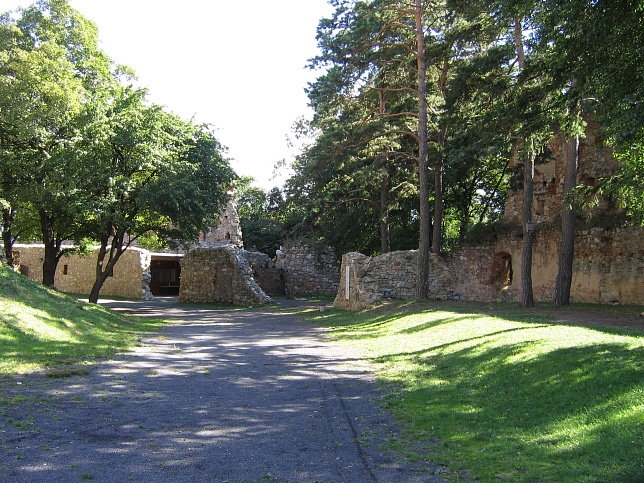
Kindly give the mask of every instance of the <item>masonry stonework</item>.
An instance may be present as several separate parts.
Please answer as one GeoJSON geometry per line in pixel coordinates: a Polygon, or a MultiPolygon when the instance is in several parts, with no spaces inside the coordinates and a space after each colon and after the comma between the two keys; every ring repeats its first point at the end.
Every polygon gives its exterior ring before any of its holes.
{"type": "MultiPolygon", "coordinates": [[[[570,302],[606,304],[644,304],[644,227],[596,228],[577,231],[570,302]]],[[[490,302],[518,302],[520,294],[520,263],[522,244],[521,236],[517,234],[501,237],[496,242],[475,246],[464,246],[445,256],[432,256],[430,267],[430,298],[438,300],[456,300],[490,302]]],[[[388,299],[412,299],[416,297],[417,267],[417,251],[391,253],[372,258],[355,252],[343,256],[340,283],[334,306],[351,310],[363,309],[388,299]],[[349,291],[347,299],[346,286],[346,272],[348,267],[349,273],[349,291]]],[[[553,300],[557,272],[560,235],[557,229],[543,229],[536,233],[532,268],[534,299],[538,302],[549,302],[553,300]]]]}
{"type": "Polygon", "coordinates": [[[211,227],[209,231],[201,234],[199,241],[196,245],[203,247],[229,246],[240,249],[244,248],[242,234],[239,216],[233,201],[231,200],[224,208],[220,214],[217,226],[211,227]]]}
{"type": "MultiPolygon", "coordinates": [[[[520,263],[522,246],[521,217],[524,196],[522,170],[517,168],[515,177],[505,204],[504,221],[515,230],[487,243],[461,246],[447,255],[432,256],[430,264],[430,298],[490,302],[520,301],[520,263]]],[[[583,211],[587,220],[596,219],[595,226],[579,229],[575,232],[575,250],[570,301],[603,304],[644,304],[644,227],[634,226],[622,227],[615,221],[623,219],[619,211],[612,211],[610,217],[596,215],[609,208],[600,202],[599,208],[583,211]]],[[[548,302],[554,299],[554,287],[558,270],[558,255],[561,239],[559,221],[564,196],[565,168],[565,138],[556,134],[549,143],[550,153],[546,160],[536,166],[532,220],[537,226],[534,241],[532,272],[534,301],[548,302]]],[[[370,306],[388,298],[416,298],[417,268],[417,251],[389,253],[375,258],[355,253],[346,254],[342,261],[340,284],[334,306],[355,310],[370,306]],[[346,291],[347,269],[349,286],[346,291]]],[[[599,178],[610,177],[619,167],[610,150],[602,147],[600,126],[590,120],[580,150],[577,184],[593,186],[599,178]]]]}
{"type": "MultiPolygon", "coordinates": [[[[559,132],[550,141],[548,145],[550,153],[546,161],[535,166],[533,211],[532,216],[532,221],[538,224],[549,222],[561,215],[561,208],[564,195],[564,188],[566,168],[565,155],[565,137],[559,132]]],[[[580,140],[577,182],[581,185],[594,186],[599,179],[612,176],[620,165],[612,156],[612,150],[602,146],[602,133],[600,125],[590,119],[586,129],[586,136],[580,140]]],[[[516,169],[517,176],[513,181],[510,192],[506,200],[504,217],[505,221],[520,223],[524,196],[522,166],[510,166],[516,169]]]]}
{"type": "Polygon", "coordinates": [[[246,306],[268,304],[272,302],[271,298],[265,293],[253,278],[253,271],[242,250],[238,250],[231,247],[214,247],[212,248],[196,248],[187,253],[181,262],[182,276],[179,298],[180,302],[210,303],[240,306],[246,306]]]}
{"type": "Polygon", "coordinates": [[[340,268],[340,264],[331,248],[321,248],[312,244],[301,242],[296,242],[288,245],[277,252],[275,260],[276,267],[280,269],[285,287],[290,287],[295,293],[332,296],[337,294],[340,268]]]}
{"type": "Polygon", "coordinates": [[[280,272],[275,263],[269,256],[264,253],[244,250],[240,253],[248,261],[252,274],[253,278],[265,293],[271,296],[280,295],[284,293],[284,288],[280,272]]]}
{"type": "MultiPolygon", "coordinates": [[[[118,296],[132,298],[151,299],[149,288],[151,255],[149,251],[137,248],[131,248],[126,250],[114,268],[113,275],[107,278],[100,292],[101,296],[118,296]]],[[[68,293],[87,294],[94,283],[97,251],[84,255],[74,254],[62,257],[59,261],[55,277],[55,286],[57,290],[68,293]]],[[[42,281],[42,260],[44,256],[44,245],[14,245],[14,250],[19,257],[20,271],[30,278],[38,281],[42,281]]]]}

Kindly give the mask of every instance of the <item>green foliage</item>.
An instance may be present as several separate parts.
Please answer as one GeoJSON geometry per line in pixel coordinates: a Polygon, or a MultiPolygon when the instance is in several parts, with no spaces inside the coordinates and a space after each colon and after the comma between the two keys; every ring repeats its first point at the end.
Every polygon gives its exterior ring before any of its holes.
{"type": "Polygon", "coordinates": [[[87,201],[86,193],[79,187],[78,157],[72,148],[78,138],[80,129],[86,122],[98,92],[114,85],[114,67],[108,57],[99,49],[96,27],[68,5],[66,0],[44,0],[19,11],[20,16],[15,20],[7,14],[0,17],[0,81],[3,92],[0,102],[0,155],[3,161],[0,170],[0,194],[17,214],[4,229],[25,233],[24,222],[33,219],[23,213],[33,212],[41,230],[41,238],[46,247],[43,268],[43,282],[53,286],[56,263],[63,253],[61,246],[63,240],[79,240],[86,237],[78,222],[87,201]],[[12,223],[20,223],[15,231],[12,223]]]}
{"type": "Polygon", "coordinates": [[[254,178],[243,176],[236,181],[235,201],[240,220],[244,241],[244,245],[247,250],[258,251],[273,256],[289,235],[291,227],[297,221],[290,219],[283,195],[279,188],[273,188],[267,193],[261,188],[252,185],[254,178]]]}
{"type": "MultiPolygon", "coordinates": [[[[499,305],[484,308],[468,305],[433,307],[427,305],[389,306],[362,312],[330,311],[310,318],[332,327],[337,338],[360,349],[378,365],[380,376],[392,390],[385,399],[387,405],[396,415],[409,424],[407,436],[417,441],[406,444],[403,439],[396,446],[410,457],[444,465],[445,473],[451,480],[474,479],[478,481],[547,481],[567,483],[608,481],[638,482],[644,477],[644,434],[641,430],[644,411],[640,401],[644,389],[641,374],[644,369],[644,339],[642,331],[576,327],[553,323],[537,309],[528,311],[499,305]],[[419,443],[430,446],[430,453],[418,452],[419,443]]],[[[631,315],[642,307],[630,309],[631,315]]],[[[593,316],[592,308],[587,313],[589,318],[593,316]]]]}
{"type": "MultiPolygon", "coordinates": [[[[632,1],[590,2],[585,0],[532,2],[451,1],[424,4],[428,101],[430,105],[430,161],[437,176],[442,168],[444,192],[429,193],[435,202],[444,199],[444,220],[438,219],[448,239],[443,247],[452,246],[476,224],[492,222],[502,217],[505,196],[512,180],[511,155],[516,163],[531,144],[540,153],[557,128],[570,135],[583,134],[584,122],[580,114],[594,112],[603,123],[619,153],[641,145],[644,49],[631,47],[642,44],[641,4],[632,1]],[[520,38],[525,56],[520,69],[516,40],[520,38]],[[521,31],[516,38],[515,24],[521,31]]],[[[417,162],[418,152],[412,136],[417,128],[414,85],[414,38],[398,2],[337,2],[333,16],[320,22],[317,35],[321,54],[311,60],[311,67],[324,70],[307,92],[315,113],[308,127],[313,140],[294,164],[295,175],[287,182],[288,199],[307,208],[304,229],[342,249],[350,247],[372,253],[378,252],[379,223],[389,223],[392,233],[399,222],[400,208],[410,213],[415,209],[395,188],[404,185],[418,186],[417,162]],[[397,180],[387,179],[386,172],[395,173],[397,180]],[[355,239],[351,232],[364,234],[355,239]]],[[[638,194],[637,155],[621,155],[632,164],[626,168],[623,184],[612,182],[606,185],[624,197],[632,213],[640,209],[638,194]]]]}
{"type": "Polygon", "coordinates": [[[620,207],[624,209],[627,218],[612,216],[613,220],[626,224],[633,223],[644,225],[644,130],[642,130],[641,140],[629,147],[624,147],[615,152],[615,156],[624,166],[612,177],[601,181],[596,189],[584,187],[580,192],[585,193],[590,192],[590,199],[594,199],[599,194],[603,195],[604,199],[609,201],[613,199],[621,200],[620,207]]]}
{"type": "Polygon", "coordinates": [[[409,247],[411,239],[417,241],[411,246],[418,246],[419,185],[418,170],[418,73],[415,69],[413,17],[398,2],[346,2],[338,5],[332,18],[322,20],[318,29],[318,37],[321,54],[311,61],[311,67],[327,69],[325,73],[309,86],[308,95],[316,113],[307,128],[314,139],[294,164],[295,175],[287,182],[286,190],[289,202],[306,207],[302,231],[335,247],[337,251],[358,250],[371,254],[409,247]],[[411,211],[415,211],[415,220],[411,221],[411,211]]]}
{"type": "Polygon", "coordinates": [[[200,232],[213,225],[220,209],[226,200],[226,190],[231,186],[235,175],[222,153],[223,149],[207,126],[196,126],[165,111],[159,106],[147,104],[145,91],[125,87],[115,90],[113,98],[99,106],[102,110],[85,126],[81,140],[77,146],[80,162],[77,166],[84,182],[83,191],[89,197],[81,217],[83,229],[100,243],[97,265],[101,268],[91,293],[90,300],[95,301],[104,280],[127,248],[141,236],[160,245],[174,245],[196,240],[200,232]]]}
{"type": "MultiPolygon", "coordinates": [[[[608,137],[608,144],[614,147],[625,167],[623,173],[617,173],[617,179],[603,180],[603,192],[606,196],[621,196],[635,222],[643,219],[641,195],[644,190],[639,172],[639,153],[644,125],[644,89],[642,80],[644,76],[644,50],[640,47],[644,41],[641,2],[627,0],[611,2],[590,2],[583,0],[563,2],[550,0],[539,3],[526,2],[532,9],[529,17],[534,51],[532,73],[548,79],[549,94],[562,112],[583,110],[593,113],[602,125],[608,137]]],[[[559,121],[563,129],[571,133],[579,133],[581,125],[572,115],[559,121]]]]}
{"type": "MultiPolygon", "coordinates": [[[[418,99],[414,28],[410,8],[396,2],[345,2],[338,4],[334,17],[322,21],[317,32],[321,54],[312,61],[312,66],[327,69],[310,87],[308,93],[315,112],[310,127],[316,138],[294,164],[295,174],[286,185],[289,195],[309,207],[309,228],[339,249],[352,248],[375,255],[388,245],[393,249],[407,248],[410,239],[418,237],[418,221],[424,201],[419,199],[418,99]],[[377,246],[385,225],[392,236],[377,246]],[[354,239],[351,232],[363,234],[354,239]]],[[[424,8],[423,22],[426,26],[427,98],[430,105],[429,155],[435,181],[434,190],[429,196],[436,206],[435,220],[451,238],[446,245],[461,237],[471,223],[494,220],[501,214],[509,176],[507,170],[510,145],[507,133],[517,125],[516,109],[504,117],[493,111],[509,104],[509,90],[515,80],[514,47],[507,38],[508,26],[495,22],[481,6],[438,2],[424,8]]]]}
{"type": "MultiPolygon", "coordinates": [[[[99,306],[86,304],[66,295],[56,292],[12,271],[8,267],[0,266],[0,374],[18,374],[51,367],[57,372],[56,366],[80,363],[92,358],[107,357],[136,343],[140,333],[157,330],[163,322],[149,319],[139,319],[117,314],[99,306]]],[[[82,368],[68,370],[76,370],[82,372],[82,368]]]]}
{"type": "Polygon", "coordinates": [[[197,126],[182,120],[158,106],[148,104],[146,91],[129,87],[129,69],[114,64],[98,47],[98,36],[95,25],[69,6],[67,0],[44,0],[20,11],[17,20],[3,14],[0,21],[0,86],[7,95],[0,98],[0,195],[15,214],[3,228],[5,233],[30,233],[34,217],[41,228],[41,238],[46,247],[43,268],[43,282],[53,286],[56,263],[64,253],[62,242],[91,238],[101,245],[97,265],[100,269],[95,286],[97,295],[104,276],[110,272],[122,253],[135,240],[145,234],[161,243],[178,243],[195,240],[200,232],[213,225],[235,175],[223,155],[224,150],[207,126],[197,126]]]}

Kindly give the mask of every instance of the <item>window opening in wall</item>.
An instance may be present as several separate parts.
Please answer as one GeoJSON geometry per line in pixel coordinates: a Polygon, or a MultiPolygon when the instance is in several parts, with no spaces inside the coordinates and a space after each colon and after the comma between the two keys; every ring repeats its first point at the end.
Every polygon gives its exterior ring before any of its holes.
{"type": "Polygon", "coordinates": [[[68,266],[66,263],[63,267],[63,275],[68,275],[68,266]]]}
{"type": "Polygon", "coordinates": [[[491,267],[491,271],[489,283],[492,285],[497,285],[501,287],[506,287],[512,284],[512,279],[513,275],[512,268],[512,258],[510,254],[506,252],[498,252],[493,257],[491,267]]]}

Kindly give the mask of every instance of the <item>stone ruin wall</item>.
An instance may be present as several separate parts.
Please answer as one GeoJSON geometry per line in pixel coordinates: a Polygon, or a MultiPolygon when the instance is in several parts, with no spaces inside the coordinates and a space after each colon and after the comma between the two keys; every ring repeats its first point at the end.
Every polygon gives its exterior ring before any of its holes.
{"type": "Polygon", "coordinates": [[[181,302],[209,303],[239,306],[251,306],[271,303],[271,299],[261,288],[253,278],[253,269],[245,256],[247,252],[229,247],[214,247],[192,249],[181,261],[182,275],[179,298],[181,302]]]}
{"type": "Polygon", "coordinates": [[[279,270],[276,266],[275,261],[265,254],[260,252],[246,251],[242,251],[242,255],[248,262],[251,269],[253,278],[266,294],[272,296],[283,295],[284,289],[281,275],[279,270]]]}
{"type": "MultiPolygon", "coordinates": [[[[319,251],[311,244],[293,243],[277,256],[277,261],[262,253],[240,250],[227,243],[224,247],[239,253],[244,266],[241,270],[248,270],[248,274],[266,295],[272,296],[284,294],[288,283],[292,284],[295,294],[334,295],[338,292],[339,264],[330,248],[319,251]]],[[[114,269],[114,277],[109,277],[101,289],[101,296],[118,296],[148,300],[152,298],[149,287],[150,279],[150,267],[152,254],[147,250],[133,246],[125,252],[114,269]]],[[[56,276],[56,287],[63,292],[85,294],[89,292],[94,282],[96,251],[85,256],[73,255],[61,259],[56,276]]],[[[16,245],[15,251],[22,264],[22,271],[34,280],[42,281],[42,260],[45,248],[41,245],[16,245]]],[[[188,285],[197,283],[193,271],[202,271],[190,261],[182,262],[181,288],[186,286],[189,293],[209,293],[189,297],[212,302],[212,297],[208,290],[188,285]]],[[[196,250],[218,249],[222,247],[202,247],[191,250],[186,257],[196,250]]],[[[208,279],[204,284],[212,289],[212,280],[208,279]]],[[[211,269],[210,261],[206,261],[207,270],[211,269]]]]}
{"type": "MultiPolygon", "coordinates": [[[[642,282],[644,278],[644,227],[594,228],[577,231],[570,302],[605,304],[644,304],[644,293],[642,282]]],[[[518,302],[520,295],[520,265],[522,242],[520,235],[507,235],[492,243],[476,246],[464,246],[444,257],[433,255],[430,260],[430,299],[490,302],[518,302]]],[[[416,297],[417,269],[417,251],[391,252],[374,258],[353,252],[343,256],[340,283],[334,306],[352,310],[363,309],[389,298],[412,299],[416,297]],[[349,299],[346,298],[345,277],[349,266],[349,299]]],[[[556,229],[537,231],[535,239],[532,271],[534,299],[538,302],[552,302],[554,295],[554,288],[558,267],[558,255],[560,235],[556,229]]]]}
{"type": "Polygon", "coordinates": [[[295,242],[278,251],[275,260],[276,267],[280,270],[283,284],[286,289],[292,288],[293,293],[334,296],[337,294],[340,269],[339,262],[332,249],[318,247],[313,244],[301,242],[295,242]]]}
{"type": "MultiPolygon", "coordinates": [[[[551,154],[546,163],[535,165],[533,213],[532,221],[537,224],[549,222],[560,216],[564,192],[564,186],[566,169],[565,154],[565,140],[562,134],[556,134],[548,144],[551,154]]],[[[577,179],[579,185],[594,186],[597,179],[612,176],[618,168],[618,163],[612,156],[612,151],[608,148],[601,147],[602,140],[600,124],[589,120],[586,131],[586,136],[580,140],[579,164],[577,179]]],[[[504,221],[521,223],[524,194],[523,187],[523,164],[510,167],[517,169],[513,183],[514,188],[508,194],[505,205],[504,221]]]]}
{"type": "Polygon", "coordinates": [[[181,262],[182,274],[179,300],[200,303],[215,303],[237,305],[254,305],[270,302],[269,295],[283,295],[288,284],[292,284],[293,294],[336,295],[339,275],[339,265],[330,249],[320,251],[312,245],[303,243],[294,243],[278,253],[275,260],[262,253],[239,250],[229,246],[225,247],[196,248],[187,253],[181,262]]]}
{"type": "MultiPolygon", "coordinates": [[[[506,201],[504,221],[515,225],[515,232],[499,237],[496,241],[472,246],[463,246],[444,256],[433,255],[430,261],[430,299],[493,302],[520,301],[520,263],[522,246],[521,217],[524,196],[522,170],[518,169],[506,201]]],[[[576,230],[571,301],[604,304],[644,304],[644,227],[616,227],[619,213],[615,212],[615,219],[603,218],[603,225],[576,230]]],[[[535,191],[532,220],[536,225],[532,272],[534,300],[541,302],[553,301],[561,234],[558,219],[561,213],[565,176],[565,138],[556,134],[549,144],[552,154],[546,162],[535,167],[535,191]]],[[[364,308],[387,298],[416,298],[417,252],[393,252],[374,258],[354,253],[343,256],[340,284],[335,306],[352,309],[364,308]],[[349,267],[349,300],[345,294],[345,267],[349,267]]],[[[579,184],[591,186],[600,178],[611,176],[619,167],[610,150],[602,147],[600,125],[590,121],[580,147],[579,184]]],[[[594,217],[607,207],[601,206],[597,209],[584,212],[588,220],[594,217]]]]}
{"type": "Polygon", "coordinates": [[[198,243],[194,246],[201,247],[208,247],[229,246],[243,250],[243,240],[239,216],[233,201],[231,200],[224,208],[220,214],[217,226],[211,227],[209,231],[201,234],[198,243]]]}
{"type": "MultiPolygon", "coordinates": [[[[113,276],[107,278],[100,292],[100,296],[117,296],[133,298],[151,299],[149,289],[151,256],[147,250],[136,248],[130,248],[124,252],[114,269],[113,276]]],[[[58,263],[55,279],[55,286],[57,290],[68,293],[81,294],[88,294],[95,280],[95,271],[97,256],[97,250],[86,255],[73,254],[68,256],[63,256],[58,263]]],[[[22,245],[18,244],[14,246],[14,251],[18,256],[21,272],[36,281],[42,281],[42,260],[44,256],[44,245],[22,245]]]]}

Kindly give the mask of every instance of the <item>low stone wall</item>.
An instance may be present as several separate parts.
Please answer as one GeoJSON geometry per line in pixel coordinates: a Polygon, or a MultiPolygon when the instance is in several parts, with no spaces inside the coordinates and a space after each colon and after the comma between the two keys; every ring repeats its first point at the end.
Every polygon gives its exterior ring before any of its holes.
{"type": "MultiPolygon", "coordinates": [[[[354,252],[343,255],[339,289],[333,306],[351,310],[357,310],[367,308],[385,299],[412,299],[416,297],[418,286],[418,250],[392,252],[375,257],[368,257],[362,254],[354,252]]],[[[429,278],[430,298],[440,300],[454,298],[453,280],[449,271],[448,264],[439,255],[431,254],[430,259],[430,274],[429,278]]]]}
{"type": "Polygon", "coordinates": [[[312,244],[304,243],[292,243],[276,253],[275,264],[281,270],[283,283],[287,287],[291,287],[294,293],[321,295],[335,295],[338,290],[338,286],[340,270],[339,263],[331,248],[320,249],[312,244]]]}
{"type": "MultiPolygon", "coordinates": [[[[118,296],[130,298],[145,299],[151,298],[149,290],[150,270],[149,272],[151,256],[149,251],[137,248],[128,248],[114,267],[113,275],[106,280],[100,292],[100,296],[118,296]]],[[[89,254],[81,256],[76,254],[62,257],[58,264],[55,279],[55,286],[57,290],[69,293],[88,294],[94,284],[97,250],[89,254]]],[[[21,272],[30,278],[42,282],[42,260],[44,256],[44,245],[14,245],[14,251],[18,254],[21,272]]]]}
{"type": "Polygon", "coordinates": [[[213,248],[197,248],[189,251],[181,261],[181,271],[182,275],[179,300],[183,302],[210,303],[240,306],[245,306],[267,304],[272,302],[270,298],[261,288],[253,278],[253,271],[242,250],[238,250],[231,247],[217,247],[213,248]]]}
{"type": "MultiPolygon", "coordinates": [[[[577,231],[570,302],[607,304],[644,304],[644,227],[630,227],[611,229],[595,228],[577,231]]],[[[493,302],[520,301],[520,261],[523,241],[520,236],[506,236],[493,243],[476,246],[464,246],[444,257],[433,255],[430,259],[430,299],[493,302]]],[[[350,253],[343,256],[339,289],[334,303],[336,307],[354,310],[366,308],[388,298],[411,299],[416,298],[417,280],[417,251],[389,253],[378,257],[370,257],[357,253],[350,253]],[[349,288],[347,292],[347,272],[349,288]]],[[[558,254],[561,234],[556,230],[542,230],[535,234],[532,272],[534,300],[540,302],[552,302],[558,267],[558,254]]]]}

